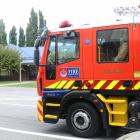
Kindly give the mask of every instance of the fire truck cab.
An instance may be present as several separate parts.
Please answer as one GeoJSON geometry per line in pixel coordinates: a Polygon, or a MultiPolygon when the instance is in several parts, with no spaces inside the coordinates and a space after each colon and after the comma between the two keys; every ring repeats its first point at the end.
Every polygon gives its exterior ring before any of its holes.
{"type": "Polygon", "coordinates": [[[66,21],[61,24],[59,30],[51,31],[46,30],[43,35],[36,40],[35,45],[35,62],[38,67],[37,85],[38,95],[41,97],[38,101],[37,105],[38,113],[38,117],[41,122],[52,123],[57,123],[59,119],[65,119],[70,132],[76,136],[85,137],[91,137],[98,133],[102,128],[108,132],[114,126],[118,127],[118,126],[136,129],[140,128],[140,23],[132,24],[126,24],[106,26],[97,27],[87,26],[82,26],[77,28],[71,27],[70,23],[66,21]],[[39,64],[39,45],[41,40],[45,40],[44,51],[39,64]]]}

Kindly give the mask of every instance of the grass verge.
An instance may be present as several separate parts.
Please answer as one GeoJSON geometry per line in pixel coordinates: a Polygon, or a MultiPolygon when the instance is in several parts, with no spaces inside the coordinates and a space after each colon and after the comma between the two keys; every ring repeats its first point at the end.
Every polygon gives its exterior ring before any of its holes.
{"type": "Polygon", "coordinates": [[[16,81],[18,82],[15,81],[11,82],[13,81],[9,81],[5,82],[0,82],[0,87],[22,87],[31,88],[35,88],[36,86],[36,82],[35,81],[31,82],[22,82],[16,81]]]}

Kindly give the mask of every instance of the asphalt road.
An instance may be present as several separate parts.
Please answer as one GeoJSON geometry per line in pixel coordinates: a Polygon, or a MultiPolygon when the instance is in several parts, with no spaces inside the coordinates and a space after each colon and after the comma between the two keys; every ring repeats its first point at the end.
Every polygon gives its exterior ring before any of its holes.
{"type": "MultiPolygon", "coordinates": [[[[14,88],[8,87],[10,88],[4,87],[0,87],[0,140],[83,140],[80,138],[78,138],[71,135],[68,131],[64,120],[60,120],[57,124],[50,124],[40,123],[37,118],[36,102],[38,97],[36,91],[36,89],[32,88],[14,88]]],[[[106,138],[105,135],[99,136],[95,138],[90,139],[92,140],[101,140],[105,139],[107,140],[111,140],[115,139],[115,138],[119,132],[115,132],[115,137],[114,134],[110,137],[106,138]]]]}

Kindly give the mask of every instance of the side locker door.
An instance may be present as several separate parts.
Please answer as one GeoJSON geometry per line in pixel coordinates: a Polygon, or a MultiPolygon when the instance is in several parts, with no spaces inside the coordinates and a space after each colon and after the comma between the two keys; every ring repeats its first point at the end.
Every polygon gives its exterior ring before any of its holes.
{"type": "Polygon", "coordinates": [[[132,25],[121,25],[117,26],[111,26],[99,28],[96,28],[95,32],[94,33],[96,37],[96,41],[95,52],[96,53],[94,58],[95,58],[94,77],[95,79],[104,80],[132,80],[133,78],[133,58],[132,39],[132,25]]]}
{"type": "Polygon", "coordinates": [[[93,66],[94,68],[93,59],[93,52],[94,54],[93,49],[93,41],[96,41],[92,38],[95,38],[93,37],[93,33],[92,30],[94,29],[84,29],[82,33],[82,47],[81,47],[83,50],[83,62],[82,60],[83,64],[83,67],[84,79],[91,80],[93,79],[93,66]]]}

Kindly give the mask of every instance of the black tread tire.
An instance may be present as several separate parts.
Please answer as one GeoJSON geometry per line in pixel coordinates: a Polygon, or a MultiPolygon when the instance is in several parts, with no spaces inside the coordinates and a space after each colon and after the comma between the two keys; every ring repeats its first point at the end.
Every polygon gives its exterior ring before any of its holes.
{"type": "Polygon", "coordinates": [[[68,109],[68,113],[67,116],[66,121],[68,129],[72,134],[76,136],[81,137],[87,138],[95,136],[98,132],[100,127],[100,121],[99,116],[97,112],[90,104],[83,102],[77,102],[79,103],[75,103],[69,107],[71,108],[68,109]],[[91,123],[90,127],[86,130],[83,131],[79,130],[73,126],[71,119],[73,112],[76,112],[74,111],[78,110],[80,109],[84,110],[88,112],[91,118],[91,123]]]}

